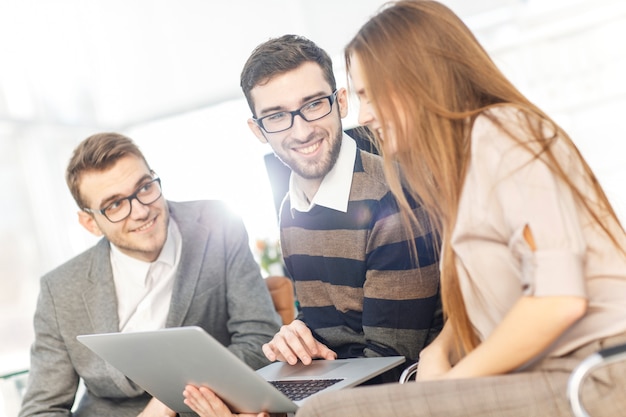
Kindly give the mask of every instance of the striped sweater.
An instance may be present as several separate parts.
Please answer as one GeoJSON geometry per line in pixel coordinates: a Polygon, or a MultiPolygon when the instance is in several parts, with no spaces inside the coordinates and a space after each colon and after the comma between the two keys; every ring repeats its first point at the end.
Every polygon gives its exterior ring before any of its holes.
{"type": "MultiPolygon", "coordinates": [[[[306,323],[317,339],[335,351],[340,358],[402,355],[411,360],[416,360],[422,348],[438,334],[442,325],[439,285],[438,250],[428,222],[422,222],[422,233],[415,231],[410,238],[414,239],[418,253],[417,261],[410,256],[410,244],[401,222],[397,204],[384,178],[382,159],[378,156],[359,150],[356,157],[347,213],[315,205],[309,212],[292,211],[288,194],[282,205],[280,218],[281,242],[286,268],[295,283],[296,295],[300,306],[299,319],[306,323]]],[[[426,218],[419,207],[414,207],[420,218],[426,218]]]]}

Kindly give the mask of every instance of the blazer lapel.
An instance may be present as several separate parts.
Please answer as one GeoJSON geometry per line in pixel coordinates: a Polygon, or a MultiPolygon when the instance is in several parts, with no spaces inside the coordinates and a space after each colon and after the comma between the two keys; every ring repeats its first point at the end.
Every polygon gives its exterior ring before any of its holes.
{"type": "Polygon", "coordinates": [[[207,227],[197,220],[197,213],[175,203],[168,202],[172,219],[176,222],[182,237],[182,245],[181,258],[177,269],[169,312],[166,322],[166,327],[177,327],[182,326],[192,301],[202,266],[205,260],[209,231],[207,227]]]}
{"type": "Polygon", "coordinates": [[[110,251],[109,242],[105,239],[101,239],[95,247],[96,253],[88,273],[88,278],[91,284],[85,291],[83,295],[85,306],[90,318],[95,333],[102,333],[115,332],[119,331],[119,323],[117,309],[117,301],[110,260],[110,251]]]}
{"type": "MultiPolygon", "coordinates": [[[[119,321],[117,309],[117,299],[110,260],[110,244],[105,238],[98,242],[91,266],[88,273],[88,280],[92,283],[83,294],[84,303],[93,327],[94,333],[110,333],[119,331],[119,321]]],[[[142,394],[144,390],[132,382],[122,373],[105,361],[106,369],[111,379],[120,390],[129,396],[136,396],[142,394]]]]}

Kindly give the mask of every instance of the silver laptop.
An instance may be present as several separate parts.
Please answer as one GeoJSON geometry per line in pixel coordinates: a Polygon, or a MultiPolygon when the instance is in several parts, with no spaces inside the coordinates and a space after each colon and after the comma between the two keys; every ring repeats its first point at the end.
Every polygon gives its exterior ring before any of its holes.
{"type": "Polygon", "coordinates": [[[294,412],[310,395],[355,386],[403,363],[406,359],[401,356],[391,357],[330,360],[316,360],[309,366],[299,364],[292,366],[282,362],[275,362],[255,372],[247,365],[200,327],[192,326],[140,332],[96,334],[77,336],[78,340],[149,393],[177,412],[190,412],[189,408],[183,403],[183,388],[189,383],[210,388],[224,400],[233,411],[254,413],[264,411],[279,413],[294,412]],[[314,392],[309,395],[298,393],[312,385],[314,392]],[[289,395],[288,390],[295,390],[295,396],[289,395]]]}

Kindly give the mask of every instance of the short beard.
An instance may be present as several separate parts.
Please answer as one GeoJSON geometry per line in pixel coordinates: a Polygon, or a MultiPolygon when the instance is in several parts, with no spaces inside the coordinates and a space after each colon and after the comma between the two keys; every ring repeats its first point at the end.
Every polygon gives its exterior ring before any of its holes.
{"type": "Polygon", "coordinates": [[[323,178],[331,171],[337,161],[340,152],[343,133],[340,128],[331,144],[331,149],[324,159],[314,166],[309,166],[301,167],[294,164],[295,166],[286,165],[296,174],[302,178],[309,180],[323,178]]]}

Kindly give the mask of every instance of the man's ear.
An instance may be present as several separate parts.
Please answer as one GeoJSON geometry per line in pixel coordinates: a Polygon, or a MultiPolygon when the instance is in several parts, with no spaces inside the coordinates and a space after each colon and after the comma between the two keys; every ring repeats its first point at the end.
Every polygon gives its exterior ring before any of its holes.
{"type": "Polygon", "coordinates": [[[84,211],[80,211],[76,214],[78,214],[79,223],[89,232],[96,236],[102,236],[103,233],[96,222],[92,215],[84,211]]]}
{"type": "Polygon", "coordinates": [[[339,105],[340,116],[341,118],[345,118],[347,116],[348,112],[348,99],[347,90],[344,88],[340,88],[337,92],[337,96],[336,100],[339,105]]]}
{"type": "Polygon", "coordinates": [[[266,143],[268,142],[262,130],[255,121],[251,118],[250,117],[247,121],[248,126],[255,136],[262,142],[260,143],[266,143]]]}

